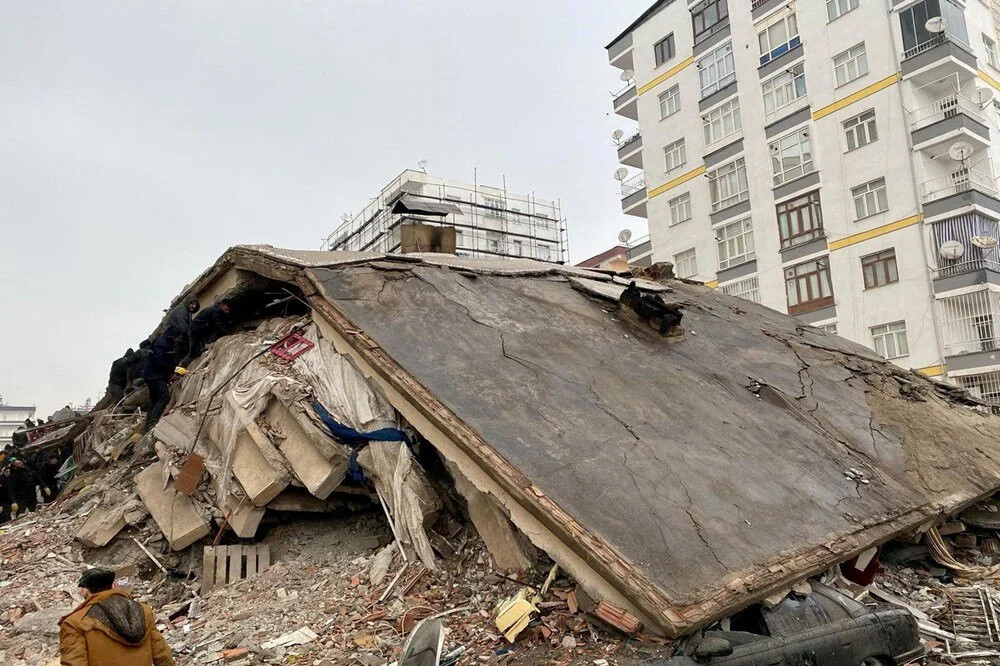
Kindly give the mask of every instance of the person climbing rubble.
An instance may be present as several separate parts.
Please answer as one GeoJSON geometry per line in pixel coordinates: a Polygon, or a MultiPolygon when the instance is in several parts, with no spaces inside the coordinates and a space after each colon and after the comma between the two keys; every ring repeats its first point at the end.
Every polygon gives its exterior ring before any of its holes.
{"type": "Polygon", "coordinates": [[[118,666],[135,665],[174,666],[175,662],[168,645],[156,626],[154,613],[147,604],[135,601],[124,591],[115,587],[115,571],[98,567],[86,570],[78,583],[85,600],[74,611],[59,621],[60,663],[64,666],[118,666]]]}
{"type": "Polygon", "coordinates": [[[13,518],[11,508],[13,501],[10,466],[3,468],[0,472],[0,526],[13,518]]]}
{"type": "Polygon", "coordinates": [[[231,315],[231,301],[224,298],[217,303],[201,311],[192,319],[188,334],[190,340],[187,353],[179,365],[186,368],[189,363],[201,355],[205,347],[221,337],[232,333],[234,325],[231,315]]]}
{"type": "Polygon", "coordinates": [[[129,391],[136,389],[141,379],[143,369],[145,362],[149,355],[152,342],[149,340],[143,340],[140,344],[138,349],[133,355],[126,372],[126,390],[129,391]]]}
{"type": "Polygon", "coordinates": [[[62,465],[59,455],[54,452],[49,454],[39,470],[39,477],[53,497],[58,492],[59,486],[59,479],[58,475],[62,465]]]}
{"type": "Polygon", "coordinates": [[[35,510],[38,504],[38,499],[36,493],[36,487],[42,487],[44,492],[45,486],[38,477],[37,473],[22,460],[16,459],[10,464],[9,493],[12,520],[16,516],[35,510]]]}
{"type": "Polygon", "coordinates": [[[176,344],[180,333],[173,328],[169,328],[152,343],[149,354],[143,367],[142,377],[149,389],[149,408],[143,429],[143,433],[147,432],[154,427],[162,415],[170,400],[169,383],[177,365],[176,344]]]}
{"type": "Polygon", "coordinates": [[[118,358],[112,363],[109,374],[109,380],[105,396],[98,404],[103,407],[110,407],[115,405],[123,399],[127,384],[127,370],[135,354],[133,349],[129,348],[122,357],[118,358]]]}
{"type": "MultiPolygon", "coordinates": [[[[200,309],[200,302],[195,298],[191,298],[174,306],[168,313],[163,324],[163,332],[172,328],[177,334],[176,351],[178,358],[183,358],[187,353],[190,346],[190,331],[193,319],[200,309]]],[[[156,338],[150,338],[150,343],[156,338]]]]}

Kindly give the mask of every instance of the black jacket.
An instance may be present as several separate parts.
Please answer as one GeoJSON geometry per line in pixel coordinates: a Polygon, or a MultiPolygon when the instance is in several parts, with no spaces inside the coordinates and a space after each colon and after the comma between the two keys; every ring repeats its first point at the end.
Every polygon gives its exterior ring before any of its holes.
{"type": "Polygon", "coordinates": [[[232,332],[233,328],[233,322],[229,314],[223,312],[219,304],[215,304],[199,312],[191,322],[190,331],[191,337],[207,344],[213,342],[219,338],[232,332]]]}
{"type": "Polygon", "coordinates": [[[188,309],[186,302],[181,302],[168,312],[164,325],[164,331],[173,328],[178,332],[186,335],[191,325],[192,320],[192,316],[188,309]]]}
{"type": "Polygon", "coordinates": [[[175,349],[176,332],[169,328],[165,333],[161,335],[152,343],[142,371],[142,377],[146,379],[166,379],[170,377],[176,367],[178,361],[175,349]]]}
{"type": "Polygon", "coordinates": [[[150,348],[141,348],[134,353],[129,363],[126,373],[127,382],[130,384],[142,376],[143,369],[150,352],[150,348]]]}
{"type": "Polygon", "coordinates": [[[109,375],[109,386],[115,386],[123,388],[127,387],[127,371],[134,355],[134,351],[130,350],[124,356],[114,361],[112,364],[109,375]]]}

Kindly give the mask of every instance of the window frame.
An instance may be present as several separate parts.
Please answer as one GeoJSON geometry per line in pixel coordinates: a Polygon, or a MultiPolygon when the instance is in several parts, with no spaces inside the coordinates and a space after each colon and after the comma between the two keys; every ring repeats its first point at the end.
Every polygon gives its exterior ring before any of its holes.
{"type": "Polygon", "coordinates": [[[737,95],[700,116],[703,122],[703,134],[706,150],[717,146],[726,144],[742,135],[742,124],[740,103],[737,95]],[[725,132],[726,117],[730,118],[732,129],[727,133],[723,133],[716,137],[709,133],[711,129],[717,122],[720,127],[720,132],[725,132]],[[709,120],[714,114],[719,114],[717,119],[709,120]]]}
{"type": "Polygon", "coordinates": [[[655,43],[653,47],[654,53],[654,69],[659,67],[673,59],[676,55],[676,46],[674,32],[671,32],[662,39],[655,43]],[[667,47],[666,54],[661,47],[665,44],[667,47]]]}
{"type": "Polygon", "coordinates": [[[860,0],[827,0],[828,23],[832,22],[852,11],[856,9],[860,6],[860,0]],[[846,2],[848,8],[840,12],[839,7],[846,2]],[[835,16],[832,15],[831,8],[837,8],[837,12],[835,16]]]}
{"type": "Polygon", "coordinates": [[[665,145],[663,150],[664,154],[664,158],[665,172],[669,173],[674,170],[683,166],[687,163],[686,156],[686,142],[684,137],[665,145]],[[679,161],[671,165],[671,155],[676,155],[679,161]]]}
{"type": "Polygon", "coordinates": [[[784,267],[783,272],[785,286],[788,315],[796,315],[814,311],[835,304],[828,254],[820,257],[793,265],[784,267]],[[818,295],[808,300],[802,300],[804,284],[806,294],[811,294],[813,285],[808,278],[816,276],[816,286],[819,290],[818,295]],[[795,283],[796,297],[796,303],[792,304],[788,299],[790,281],[795,283]],[[829,295],[823,295],[824,275],[825,273],[825,285],[829,291],[829,295]],[[797,270],[806,267],[815,267],[815,270],[799,272],[797,270]]]}
{"type": "Polygon", "coordinates": [[[670,214],[670,226],[674,226],[690,220],[693,216],[690,192],[685,192],[667,201],[670,214]],[[685,218],[675,220],[675,211],[679,211],[678,215],[687,213],[685,218]]]}
{"type": "Polygon", "coordinates": [[[720,165],[711,171],[705,172],[708,177],[711,207],[713,213],[731,207],[749,199],[749,185],[746,170],[745,158],[741,156],[727,163],[720,165]],[[720,193],[717,185],[723,177],[727,179],[732,176],[738,189],[724,197],[720,197],[718,201],[715,200],[716,193],[720,193]],[[725,169],[727,173],[720,173],[725,169]]]}
{"type": "Polygon", "coordinates": [[[772,180],[773,187],[777,187],[812,173],[816,170],[815,157],[811,143],[811,134],[809,126],[805,126],[775,139],[768,143],[769,154],[771,158],[773,179],[772,180]],[[785,168],[783,154],[797,152],[799,162],[797,166],[785,168]],[[779,159],[774,158],[776,153],[779,159]]]}
{"type": "Polygon", "coordinates": [[[675,275],[679,278],[684,279],[688,279],[697,275],[698,273],[696,248],[692,247],[674,254],[674,263],[675,275]],[[692,264],[693,272],[687,273],[682,275],[680,271],[681,261],[688,261],[688,257],[683,255],[690,255],[690,263],[692,264]]]}
{"type": "Polygon", "coordinates": [[[894,284],[899,282],[897,259],[894,247],[860,257],[864,287],[865,290],[874,289],[894,284]]]}
{"type": "Polygon", "coordinates": [[[835,88],[839,88],[865,76],[870,72],[867,55],[866,43],[863,41],[856,44],[833,57],[834,75],[835,88]],[[843,66],[845,75],[850,77],[841,82],[838,70],[843,66]],[[853,63],[856,71],[854,76],[849,76],[849,65],[853,63]],[[863,59],[864,65],[863,70],[857,63],[863,59]],[[851,55],[856,49],[860,49],[859,53],[851,55]],[[844,60],[838,65],[838,60],[844,57],[844,60]]]}
{"type": "Polygon", "coordinates": [[[855,221],[859,221],[880,214],[884,213],[889,210],[886,180],[884,176],[861,184],[851,188],[851,195],[854,206],[854,211],[856,215],[855,221]],[[874,211],[869,209],[867,195],[873,195],[872,199],[877,206],[880,202],[879,191],[883,192],[881,198],[884,202],[884,207],[874,211]],[[865,203],[865,215],[858,215],[858,201],[862,199],[865,203]],[[872,188],[871,186],[881,181],[881,187],[872,188]],[[862,188],[866,188],[864,192],[859,192],[862,188]]]}
{"type": "Polygon", "coordinates": [[[986,53],[986,62],[995,69],[1000,68],[1000,62],[998,58],[996,41],[984,33],[981,33],[984,49],[986,53]]]}
{"type": "Polygon", "coordinates": [[[727,0],[704,0],[691,8],[692,29],[695,46],[728,25],[729,19],[728,4],[727,0]],[[715,8],[715,21],[709,25],[704,18],[711,8],[715,8]],[[699,17],[702,17],[702,28],[698,29],[699,17]],[[721,5],[722,12],[718,11],[721,5]]]}
{"type": "Polygon", "coordinates": [[[728,295],[750,301],[756,303],[760,303],[760,294],[759,279],[758,275],[753,274],[727,284],[719,286],[719,290],[728,295]]]}
{"type": "Polygon", "coordinates": [[[735,56],[731,40],[704,54],[695,64],[699,72],[699,83],[702,100],[736,81],[735,64],[735,56]],[[718,77],[707,85],[705,83],[705,74],[711,67],[718,73],[720,65],[727,65],[728,73],[718,77]]]}
{"type": "Polygon", "coordinates": [[[779,233],[780,248],[784,250],[825,237],[825,231],[823,225],[822,206],[820,190],[817,189],[775,204],[775,210],[779,233]],[[810,226],[807,230],[804,223],[808,219],[810,226]],[[797,227],[798,231],[792,234],[793,226],[797,227]],[[783,228],[783,215],[785,223],[783,228]],[[792,224],[797,221],[797,225],[792,224]]]}
{"type": "Polygon", "coordinates": [[[875,109],[874,107],[865,111],[843,121],[842,126],[844,133],[847,148],[845,152],[851,152],[858,149],[875,142],[878,140],[877,123],[877,118],[875,109]],[[862,127],[864,136],[869,140],[862,143],[857,139],[862,133],[862,127]],[[855,146],[851,146],[851,137],[854,137],[855,146]],[[870,119],[864,119],[870,114],[870,119]]]}
{"type": "Polygon", "coordinates": [[[748,263],[756,259],[754,244],[753,222],[751,216],[746,216],[741,218],[723,223],[714,229],[719,261],[719,270],[725,270],[748,263]],[[731,246],[742,244],[742,252],[730,252],[731,246]],[[737,226],[740,228],[733,233],[720,238],[720,234],[723,234],[737,226]]]}
{"type": "Polygon", "coordinates": [[[681,110],[680,86],[678,82],[672,86],[658,96],[658,101],[660,113],[660,120],[663,120],[673,115],[681,110]],[[670,111],[671,100],[676,100],[676,108],[670,111]],[[664,115],[665,107],[669,112],[664,115]]]}
{"type": "Polygon", "coordinates": [[[876,353],[888,360],[907,357],[910,353],[908,342],[906,319],[869,327],[869,333],[872,340],[872,347],[876,353]],[[892,345],[896,353],[889,355],[887,341],[892,338],[892,345]],[[901,351],[899,343],[902,339],[902,346],[906,351],[901,351]],[[882,342],[883,350],[879,350],[879,341],[882,342]]]}
{"type": "Polygon", "coordinates": [[[794,10],[787,12],[779,11],[755,27],[758,41],[759,57],[759,66],[762,66],[798,47],[801,43],[801,37],[798,25],[796,12],[794,10]],[[776,45],[770,43],[771,38],[770,29],[780,24],[785,24],[785,41],[776,45]],[[767,40],[767,47],[766,51],[762,38],[767,40]],[[794,24],[792,28],[788,27],[790,21],[794,24]]]}
{"type": "Polygon", "coordinates": [[[778,113],[807,97],[808,89],[805,78],[804,60],[800,60],[789,67],[761,82],[761,87],[766,120],[774,119],[778,113]],[[780,93],[786,96],[787,101],[780,105],[776,104],[769,112],[767,106],[769,94],[776,101],[780,93]],[[787,92],[798,93],[800,82],[802,93],[793,97],[787,96],[787,92]],[[788,71],[796,69],[797,73],[792,73],[788,71]],[[781,82],[777,83],[778,79],[786,79],[781,82]]]}

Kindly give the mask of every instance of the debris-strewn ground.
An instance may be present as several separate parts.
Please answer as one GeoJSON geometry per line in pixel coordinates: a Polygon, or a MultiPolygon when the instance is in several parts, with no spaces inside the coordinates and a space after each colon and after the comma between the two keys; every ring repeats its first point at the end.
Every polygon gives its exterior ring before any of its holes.
{"type": "MultiPolygon", "coordinates": [[[[42,664],[58,656],[57,619],[78,602],[76,582],[86,562],[111,565],[121,571],[122,583],[159,610],[160,625],[180,664],[222,663],[246,650],[242,663],[283,664],[385,664],[397,659],[408,632],[419,619],[442,613],[447,630],[446,652],[465,645],[459,664],[591,664],[602,659],[611,664],[629,664],[668,651],[662,643],[632,641],[599,628],[581,610],[571,614],[566,598],[574,588],[572,581],[560,576],[543,604],[543,623],[526,631],[514,646],[498,635],[491,618],[498,600],[515,592],[521,586],[494,573],[487,550],[468,527],[447,540],[456,553],[441,560],[441,570],[430,571],[413,562],[400,577],[395,590],[403,589],[422,571],[403,596],[396,592],[380,603],[379,598],[404,565],[397,552],[378,584],[371,584],[374,558],[393,538],[377,507],[371,512],[337,516],[318,514],[271,527],[263,541],[271,546],[273,566],[258,576],[212,591],[189,606],[198,585],[181,577],[189,571],[200,574],[201,561],[195,550],[169,555],[156,528],[144,523],[128,529],[106,549],[86,550],[72,539],[96,494],[93,486],[0,529],[0,663],[10,666],[42,664]],[[317,634],[315,639],[303,645],[267,648],[263,644],[305,627],[317,634]],[[179,578],[165,576],[132,541],[133,536],[148,547],[179,578]]],[[[538,572],[531,582],[539,585],[546,572],[538,572]]]]}

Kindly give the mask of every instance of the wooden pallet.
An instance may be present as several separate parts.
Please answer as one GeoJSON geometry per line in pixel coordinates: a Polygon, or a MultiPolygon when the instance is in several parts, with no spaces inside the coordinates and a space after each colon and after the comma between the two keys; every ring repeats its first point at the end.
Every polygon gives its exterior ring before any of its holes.
{"type": "Polygon", "coordinates": [[[204,547],[201,589],[203,594],[213,589],[244,579],[251,578],[270,567],[270,555],[269,546],[265,544],[256,545],[208,546],[204,547]]]}

